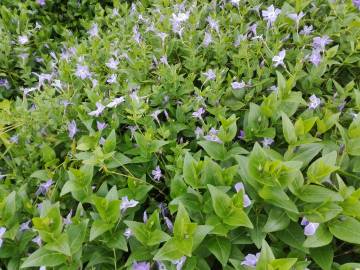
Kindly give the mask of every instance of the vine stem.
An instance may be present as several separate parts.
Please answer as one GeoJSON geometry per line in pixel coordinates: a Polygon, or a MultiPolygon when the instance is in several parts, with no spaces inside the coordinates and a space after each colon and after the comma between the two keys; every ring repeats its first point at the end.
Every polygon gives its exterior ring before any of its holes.
{"type": "Polygon", "coordinates": [[[117,259],[115,250],[113,247],[114,261],[114,269],[117,270],[117,259]]]}

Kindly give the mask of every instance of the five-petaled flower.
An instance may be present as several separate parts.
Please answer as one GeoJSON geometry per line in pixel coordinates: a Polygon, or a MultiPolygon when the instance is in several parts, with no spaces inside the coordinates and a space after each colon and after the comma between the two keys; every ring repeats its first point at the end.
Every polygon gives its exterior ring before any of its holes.
{"type": "Polygon", "coordinates": [[[310,101],[309,104],[309,109],[316,109],[319,105],[320,107],[321,102],[320,98],[319,98],[315,95],[314,94],[310,96],[309,101],[310,101]]]}
{"type": "Polygon", "coordinates": [[[250,254],[246,255],[244,259],[241,263],[241,265],[252,267],[255,267],[259,259],[260,255],[260,253],[256,253],[254,256],[254,254],[250,254]]]}
{"type": "Polygon", "coordinates": [[[128,208],[132,208],[138,205],[139,201],[133,200],[134,199],[129,200],[127,196],[123,196],[125,197],[122,197],[120,206],[120,210],[124,213],[128,208]]]}
{"type": "Polygon", "coordinates": [[[153,170],[152,171],[152,175],[154,180],[158,182],[159,180],[160,182],[160,178],[163,177],[161,170],[159,166],[155,166],[157,167],[153,170]]]}
{"type": "Polygon", "coordinates": [[[274,7],[274,5],[272,5],[267,8],[267,9],[262,11],[262,15],[263,17],[267,22],[268,27],[272,26],[275,22],[278,16],[281,12],[281,10],[277,8],[274,7]]]}
{"type": "Polygon", "coordinates": [[[97,109],[88,113],[90,116],[94,116],[97,117],[104,111],[106,107],[101,103],[100,102],[96,102],[96,105],[97,109]]]}
{"type": "Polygon", "coordinates": [[[278,55],[275,55],[272,59],[272,60],[274,63],[274,67],[280,66],[278,65],[284,66],[284,61],[283,63],[286,54],[286,50],[281,50],[278,55]]]}

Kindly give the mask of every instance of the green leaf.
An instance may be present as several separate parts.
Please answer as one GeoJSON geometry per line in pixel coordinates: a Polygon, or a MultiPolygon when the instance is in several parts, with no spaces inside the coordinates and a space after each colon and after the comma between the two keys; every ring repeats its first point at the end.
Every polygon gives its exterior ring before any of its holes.
{"type": "Polygon", "coordinates": [[[308,236],[303,245],[304,247],[309,248],[315,248],[327,245],[332,241],[333,237],[331,233],[330,233],[328,229],[324,224],[320,224],[316,231],[314,235],[310,236],[308,236]]]}
{"type": "Polygon", "coordinates": [[[295,214],[298,214],[298,210],[295,204],[290,199],[284,191],[279,188],[275,187],[264,187],[259,191],[259,195],[266,201],[273,205],[286,210],[295,214]]]}
{"type": "Polygon", "coordinates": [[[89,219],[84,219],[86,220],[82,220],[82,222],[78,224],[70,224],[66,231],[69,241],[71,252],[71,254],[75,254],[82,246],[83,241],[84,242],[86,235],[88,220],[89,219]]]}
{"type": "Polygon", "coordinates": [[[228,156],[224,145],[216,142],[208,141],[199,141],[198,143],[206,152],[210,157],[216,160],[225,160],[228,156]]]}
{"type": "Polygon", "coordinates": [[[338,168],[339,167],[335,166],[337,154],[336,151],[334,151],[329,153],[318,159],[310,165],[307,171],[307,174],[309,181],[316,183],[322,183],[330,174],[338,169],[338,168]]]}
{"type": "Polygon", "coordinates": [[[212,205],[215,212],[219,217],[223,218],[227,216],[231,207],[231,200],[227,194],[216,187],[211,185],[207,185],[211,195],[212,201],[212,205]]]}
{"type": "Polygon", "coordinates": [[[271,232],[279,231],[284,229],[289,225],[290,221],[289,217],[285,214],[287,213],[277,208],[272,208],[269,213],[268,219],[266,223],[263,228],[263,231],[268,233],[271,232]]]}
{"type": "Polygon", "coordinates": [[[187,240],[189,241],[184,241],[174,238],[172,238],[166,242],[154,256],[154,260],[160,260],[158,261],[165,260],[175,260],[180,259],[183,255],[191,256],[192,244],[191,238],[187,240]]]}
{"type": "Polygon", "coordinates": [[[331,245],[327,246],[321,247],[320,248],[310,249],[310,254],[313,260],[324,270],[330,270],[332,265],[334,254],[334,252],[331,245]]]}
{"type": "Polygon", "coordinates": [[[295,144],[297,140],[297,136],[296,135],[294,126],[287,115],[284,113],[282,113],[282,122],[283,132],[285,139],[288,144],[295,144]]]}
{"type": "Polygon", "coordinates": [[[312,143],[310,144],[300,145],[296,150],[292,150],[292,152],[288,152],[285,154],[285,158],[290,161],[299,161],[303,162],[302,168],[305,168],[322,149],[322,144],[312,143]]]}
{"type": "Polygon", "coordinates": [[[315,203],[319,202],[320,203],[326,201],[341,201],[343,200],[342,196],[338,193],[336,192],[321,186],[313,185],[305,185],[299,190],[297,195],[301,200],[306,202],[315,203]]]}
{"type": "Polygon", "coordinates": [[[281,240],[283,242],[291,247],[295,248],[303,252],[307,252],[307,248],[303,247],[303,243],[305,240],[305,238],[303,230],[300,226],[299,224],[295,223],[292,222],[286,229],[281,231],[275,232],[275,236],[281,240]]]}
{"type": "Polygon", "coordinates": [[[357,220],[351,217],[344,216],[339,219],[330,223],[329,225],[329,229],[332,234],[337,238],[346,242],[356,244],[360,244],[360,222],[357,220]]]}
{"type": "Polygon", "coordinates": [[[194,233],[193,238],[193,251],[198,247],[206,236],[207,235],[212,231],[213,227],[214,226],[204,225],[198,225],[194,233]]]}
{"type": "Polygon", "coordinates": [[[44,247],[48,250],[61,253],[67,256],[71,256],[71,252],[69,242],[68,235],[66,234],[62,234],[61,236],[57,237],[54,241],[47,244],[44,247]]]}
{"type": "Polygon", "coordinates": [[[268,269],[268,264],[275,259],[274,255],[270,247],[265,240],[263,240],[262,245],[260,256],[256,265],[256,270],[259,270],[268,269]]]}
{"type": "Polygon", "coordinates": [[[66,256],[58,252],[50,251],[46,249],[43,247],[41,247],[33,253],[27,258],[21,266],[21,268],[46,266],[51,267],[53,267],[59,265],[60,265],[66,262],[66,256]]]}
{"type": "Polygon", "coordinates": [[[187,152],[184,157],[183,170],[184,181],[189,185],[194,188],[198,188],[201,187],[199,176],[196,170],[196,160],[192,157],[190,153],[187,152]]]}
{"type": "Polygon", "coordinates": [[[208,242],[207,240],[207,245],[206,245],[209,250],[217,259],[224,267],[227,263],[231,252],[231,242],[226,238],[217,236],[210,238],[208,242]]]}
{"type": "Polygon", "coordinates": [[[346,145],[347,153],[354,156],[360,156],[360,138],[356,138],[354,139],[350,139],[346,145]]]}
{"type": "Polygon", "coordinates": [[[253,225],[250,220],[246,214],[242,209],[233,207],[230,211],[227,216],[222,217],[224,223],[228,225],[238,227],[238,226],[242,226],[247,227],[252,229],[253,227],[253,225]]]}
{"type": "Polygon", "coordinates": [[[115,150],[116,146],[116,133],[114,129],[110,132],[110,133],[105,142],[103,146],[104,153],[109,153],[115,150]]]}
{"type": "Polygon", "coordinates": [[[92,241],[93,240],[104,233],[112,228],[114,226],[111,224],[105,223],[104,221],[100,220],[95,220],[90,230],[90,239],[88,240],[92,241]]]}
{"type": "Polygon", "coordinates": [[[276,259],[272,261],[271,262],[270,264],[272,268],[270,269],[275,270],[287,270],[294,269],[291,267],[293,267],[297,260],[297,258],[284,258],[280,259],[276,259]]]}

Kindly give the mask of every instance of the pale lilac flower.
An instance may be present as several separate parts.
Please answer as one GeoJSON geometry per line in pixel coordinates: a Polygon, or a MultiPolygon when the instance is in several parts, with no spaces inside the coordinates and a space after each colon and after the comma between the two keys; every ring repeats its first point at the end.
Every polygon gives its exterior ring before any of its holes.
{"type": "Polygon", "coordinates": [[[314,49],[309,57],[309,60],[313,65],[318,66],[321,62],[322,61],[322,57],[320,51],[321,50],[315,49],[314,49]]]}
{"type": "Polygon", "coordinates": [[[156,261],[158,269],[159,270],[167,270],[167,269],[164,263],[160,262],[161,261],[156,261]]]}
{"type": "Polygon", "coordinates": [[[119,9],[117,8],[113,8],[112,12],[112,16],[115,17],[119,16],[119,9]]]}
{"type": "Polygon", "coordinates": [[[63,89],[62,84],[60,80],[54,80],[52,84],[50,85],[53,86],[61,90],[63,89]]]}
{"type": "Polygon", "coordinates": [[[95,88],[98,84],[98,80],[94,79],[91,80],[92,84],[92,88],[95,88]]]}
{"type": "Polygon", "coordinates": [[[41,270],[46,270],[46,267],[44,266],[42,266],[38,269],[41,270]]]}
{"type": "Polygon", "coordinates": [[[25,231],[30,229],[29,225],[31,221],[32,220],[29,220],[25,222],[20,224],[19,232],[20,231],[25,231]]]}
{"type": "Polygon", "coordinates": [[[0,180],[1,180],[6,177],[6,174],[2,174],[0,171],[0,180]]]}
{"type": "Polygon", "coordinates": [[[302,12],[301,12],[298,14],[294,13],[288,14],[288,17],[294,21],[295,21],[297,28],[299,24],[301,19],[306,15],[302,12]]]}
{"type": "Polygon", "coordinates": [[[137,131],[137,126],[129,126],[127,127],[130,131],[131,135],[131,139],[133,139],[135,135],[136,129],[137,131]]]}
{"type": "Polygon", "coordinates": [[[211,44],[213,42],[211,33],[205,32],[205,34],[203,42],[204,47],[208,47],[210,43],[211,44]]]}
{"type": "Polygon", "coordinates": [[[248,36],[250,37],[253,36],[253,37],[257,36],[257,23],[253,23],[253,24],[249,26],[248,32],[248,36]]]}
{"type": "Polygon", "coordinates": [[[71,219],[73,210],[72,212],[72,208],[67,215],[66,218],[63,219],[63,223],[66,225],[68,225],[72,224],[72,220],[71,219]]]}
{"type": "Polygon", "coordinates": [[[218,34],[219,32],[219,25],[217,21],[212,18],[210,17],[212,16],[208,16],[206,20],[208,23],[211,29],[215,30],[218,34]]]}
{"type": "Polygon", "coordinates": [[[202,115],[205,113],[205,109],[201,107],[198,109],[198,110],[192,113],[192,117],[200,119],[202,119],[202,115]]]}
{"type": "Polygon", "coordinates": [[[125,98],[124,97],[120,97],[118,98],[114,98],[110,103],[105,106],[109,108],[114,108],[114,107],[116,108],[117,106],[125,101],[125,98]]]}
{"type": "Polygon", "coordinates": [[[358,8],[360,11],[360,0],[354,0],[352,1],[354,6],[358,8]]]}
{"type": "Polygon", "coordinates": [[[18,55],[22,60],[26,60],[29,56],[29,54],[27,53],[22,53],[18,55]]]}
{"type": "Polygon", "coordinates": [[[165,216],[164,217],[165,223],[171,233],[173,230],[173,224],[169,218],[165,216]]]}
{"type": "Polygon", "coordinates": [[[234,42],[234,46],[237,47],[239,46],[241,42],[247,39],[247,35],[244,35],[241,34],[237,35],[237,36],[234,42]]]}
{"type": "Polygon", "coordinates": [[[28,36],[24,35],[20,35],[18,38],[18,42],[20,45],[24,45],[28,43],[29,41],[29,40],[28,36]]]}
{"type": "Polygon", "coordinates": [[[173,260],[172,263],[172,264],[176,265],[176,270],[181,270],[185,263],[187,258],[186,256],[182,256],[181,258],[177,260],[173,260]]]}
{"type": "Polygon", "coordinates": [[[69,135],[68,135],[70,139],[73,139],[77,132],[77,125],[75,120],[72,120],[68,125],[68,131],[69,135]]]}
{"type": "Polygon", "coordinates": [[[157,167],[153,170],[152,169],[152,173],[153,179],[157,182],[159,182],[161,177],[163,177],[161,170],[159,166],[155,166],[157,167]]]}
{"type": "Polygon", "coordinates": [[[165,41],[165,40],[168,35],[167,34],[163,32],[159,32],[158,34],[157,32],[157,36],[161,39],[162,43],[163,46],[165,41]]]}
{"type": "Polygon", "coordinates": [[[139,44],[141,41],[141,36],[138,30],[138,26],[136,24],[133,28],[133,38],[136,42],[137,43],[139,44]]]}
{"type": "Polygon", "coordinates": [[[38,22],[36,22],[35,25],[34,29],[36,30],[40,30],[42,27],[42,25],[38,22]]]}
{"type": "Polygon", "coordinates": [[[160,61],[160,62],[165,65],[169,65],[168,62],[167,57],[168,56],[165,55],[161,56],[160,61]]]}
{"type": "Polygon", "coordinates": [[[184,22],[188,20],[189,16],[189,13],[181,13],[181,12],[177,14],[172,13],[172,19],[171,17],[170,21],[172,25],[172,29],[174,33],[177,33],[180,37],[182,34],[183,28],[182,26],[184,22]]]}
{"type": "Polygon", "coordinates": [[[4,88],[9,89],[10,87],[9,83],[7,79],[0,79],[0,87],[6,87],[4,88]]]}
{"type": "Polygon", "coordinates": [[[211,69],[207,70],[207,71],[202,73],[206,78],[206,80],[215,80],[216,78],[216,73],[211,69]]]}
{"type": "Polygon", "coordinates": [[[309,236],[311,236],[315,234],[318,227],[321,224],[317,223],[310,222],[304,217],[301,222],[301,225],[304,226],[304,235],[309,236]]]}
{"type": "Polygon", "coordinates": [[[90,78],[91,76],[91,72],[89,70],[88,66],[79,64],[77,64],[77,68],[75,74],[77,77],[82,79],[83,80],[87,78],[90,78]]]}
{"type": "Polygon", "coordinates": [[[0,249],[2,247],[3,243],[3,237],[6,231],[6,228],[4,227],[0,227],[0,249]]]}
{"type": "Polygon", "coordinates": [[[237,182],[239,183],[236,183],[234,187],[237,192],[237,193],[241,191],[242,189],[244,193],[243,198],[243,207],[245,207],[245,208],[251,205],[251,201],[249,197],[245,192],[245,190],[244,186],[242,182],[237,182]]]}
{"type": "Polygon", "coordinates": [[[88,31],[88,33],[90,36],[91,37],[97,37],[98,35],[98,27],[97,23],[93,23],[91,27],[88,31]]]}
{"type": "Polygon", "coordinates": [[[277,8],[274,7],[274,5],[272,5],[268,7],[267,10],[263,10],[262,13],[263,18],[267,21],[267,23],[268,27],[272,26],[276,20],[278,16],[281,12],[281,10],[277,8]]]}
{"type": "Polygon", "coordinates": [[[32,242],[36,243],[39,247],[40,246],[42,245],[42,240],[39,234],[38,236],[32,239],[32,242]]]}
{"type": "Polygon", "coordinates": [[[46,195],[46,194],[49,190],[51,187],[53,183],[53,181],[54,180],[50,179],[44,183],[40,184],[39,188],[38,189],[35,193],[36,196],[42,195],[46,195]]]}
{"type": "Polygon", "coordinates": [[[43,74],[38,74],[34,72],[32,73],[35,74],[37,76],[38,76],[39,81],[38,84],[38,88],[39,88],[44,85],[45,81],[50,82],[52,79],[53,75],[51,74],[47,74],[41,73],[43,74]]]}
{"type": "Polygon", "coordinates": [[[101,137],[99,141],[99,143],[101,146],[105,144],[105,140],[106,141],[104,137],[101,137]]]}
{"type": "Polygon", "coordinates": [[[272,59],[272,60],[274,63],[274,67],[276,67],[280,65],[284,66],[284,61],[283,63],[286,54],[286,50],[281,50],[278,55],[274,56],[272,59]]]}
{"type": "Polygon", "coordinates": [[[194,131],[196,138],[197,139],[198,139],[205,134],[204,133],[204,132],[202,128],[200,127],[196,127],[195,131],[194,131]]]}
{"type": "Polygon", "coordinates": [[[138,205],[139,201],[133,200],[134,199],[129,200],[127,196],[123,196],[125,197],[122,197],[121,201],[120,210],[124,213],[128,208],[132,208],[138,205]]]}
{"type": "Polygon", "coordinates": [[[316,49],[324,51],[326,46],[327,45],[331,43],[332,41],[326,34],[325,36],[319,37],[317,37],[313,38],[313,44],[312,44],[314,49],[316,49]]]}
{"type": "Polygon", "coordinates": [[[143,222],[146,223],[148,219],[148,216],[146,210],[143,212],[143,222]]]}
{"type": "Polygon", "coordinates": [[[107,127],[107,123],[103,122],[101,122],[97,121],[97,128],[100,132],[101,131],[107,127]]]}
{"type": "Polygon", "coordinates": [[[246,255],[244,259],[241,263],[241,265],[243,265],[251,267],[255,267],[257,263],[260,256],[260,253],[256,253],[254,256],[254,254],[250,254],[246,255]]]}
{"type": "Polygon", "coordinates": [[[214,142],[219,143],[221,144],[222,142],[218,136],[217,135],[219,131],[214,128],[211,128],[207,135],[205,136],[204,137],[205,140],[214,142]]]}
{"type": "Polygon", "coordinates": [[[131,229],[129,228],[128,228],[124,231],[123,235],[127,238],[125,239],[128,239],[133,235],[131,229]]]}
{"type": "Polygon", "coordinates": [[[230,0],[230,3],[234,6],[238,7],[239,5],[240,0],[230,0]]]}
{"type": "Polygon", "coordinates": [[[97,117],[103,112],[106,107],[99,102],[96,102],[96,107],[97,109],[88,113],[88,115],[97,117]]]}
{"type": "Polygon", "coordinates": [[[150,263],[146,262],[138,262],[140,263],[134,262],[132,268],[132,270],[150,270],[150,263]]]}
{"type": "Polygon", "coordinates": [[[114,70],[116,69],[119,63],[120,62],[114,59],[115,58],[110,58],[108,62],[106,64],[107,67],[114,70]]]}
{"type": "Polygon", "coordinates": [[[300,32],[300,34],[305,35],[305,36],[310,35],[313,31],[313,26],[311,25],[307,26],[306,24],[300,32]]]}
{"type": "Polygon", "coordinates": [[[155,121],[156,119],[156,121],[160,126],[160,120],[159,122],[158,115],[163,111],[159,110],[155,110],[151,115],[151,116],[155,121]]]}
{"type": "Polygon", "coordinates": [[[39,6],[44,6],[46,4],[45,0],[37,0],[37,4],[41,5],[39,6]]]}
{"type": "Polygon", "coordinates": [[[264,138],[262,141],[263,147],[268,147],[275,142],[274,141],[272,138],[264,138]]]}
{"type": "Polygon", "coordinates": [[[117,79],[117,74],[111,74],[109,78],[108,78],[106,82],[110,84],[112,84],[116,83],[117,79]]]}
{"type": "Polygon", "coordinates": [[[231,85],[234,90],[242,89],[246,86],[245,82],[241,81],[241,82],[234,81],[236,82],[232,82],[231,85]]]}
{"type": "Polygon", "coordinates": [[[19,140],[19,135],[15,135],[11,136],[9,140],[10,140],[11,143],[18,144],[19,140]]]}
{"type": "Polygon", "coordinates": [[[309,109],[316,109],[321,103],[320,97],[319,99],[315,94],[314,96],[314,94],[310,96],[309,101],[310,101],[309,104],[309,109]]]}

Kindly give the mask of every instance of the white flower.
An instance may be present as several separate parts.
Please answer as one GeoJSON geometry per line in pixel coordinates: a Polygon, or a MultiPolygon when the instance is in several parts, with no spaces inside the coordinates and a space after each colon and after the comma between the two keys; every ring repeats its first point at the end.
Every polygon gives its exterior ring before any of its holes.
{"type": "Polygon", "coordinates": [[[88,113],[88,115],[92,116],[96,116],[97,117],[103,112],[106,107],[99,102],[96,102],[96,105],[97,109],[88,113]]]}
{"type": "Polygon", "coordinates": [[[136,206],[137,204],[138,206],[139,201],[133,200],[134,199],[129,200],[127,196],[123,196],[125,197],[122,197],[121,202],[120,209],[123,213],[124,212],[129,208],[132,208],[136,206]]]}
{"type": "Polygon", "coordinates": [[[285,57],[286,53],[286,50],[283,50],[279,52],[279,54],[273,57],[272,60],[274,63],[274,67],[278,67],[276,66],[280,65],[284,66],[284,62],[283,61],[285,57]]]}
{"type": "Polygon", "coordinates": [[[125,98],[121,96],[121,97],[113,99],[110,103],[105,106],[109,108],[114,108],[114,107],[116,108],[117,106],[125,101],[125,98]]]}
{"type": "Polygon", "coordinates": [[[18,42],[20,45],[24,45],[28,43],[29,42],[29,38],[25,35],[22,35],[18,37],[18,42]]]}
{"type": "Polygon", "coordinates": [[[277,8],[276,8],[272,5],[268,7],[267,10],[263,10],[262,13],[263,18],[267,21],[268,27],[273,25],[273,24],[276,20],[278,16],[281,12],[281,10],[277,8]]]}

